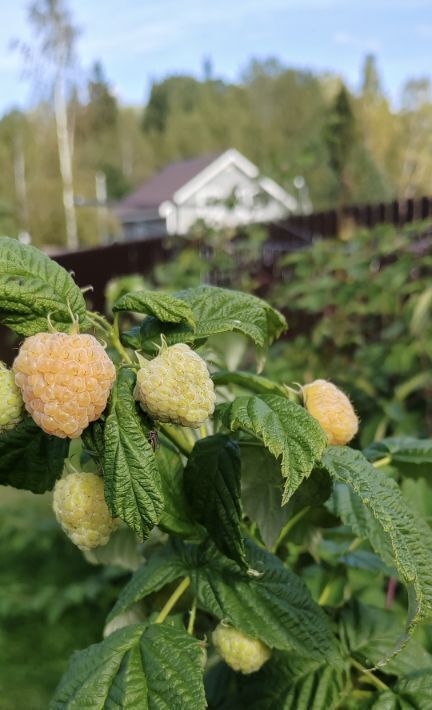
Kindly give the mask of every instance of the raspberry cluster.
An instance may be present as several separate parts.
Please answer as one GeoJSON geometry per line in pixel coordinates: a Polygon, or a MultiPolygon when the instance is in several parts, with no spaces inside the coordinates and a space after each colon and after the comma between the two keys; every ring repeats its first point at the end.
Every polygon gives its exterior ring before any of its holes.
{"type": "Polygon", "coordinates": [[[238,630],[224,623],[220,623],[216,628],[212,637],[214,645],[218,653],[222,658],[233,670],[242,672],[244,674],[250,674],[259,670],[266,661],[268,661],[271,655],[271,649],[260,640],[251,638],[238,630]]]}
{"type": "Polygon", "coordinates": [[[0,363],[0,434],[7,430],[16,426],[21,420],[23,416],[24,406],[22,397],[19,389],[15,382],[14,373],[7,368],[3,363],[0,363]]]}
{"type": "Polygon", "coordinates": [[[307,410],[318,422],[328,437],[329,444],[336,445],[345,445],[354,437],[358,430],[359,420],[349,399],[342,391],[329,381],[319,379],[302,387],[304,403],[307,410]]]}
{"type": "Polygon", "coordinates": [[[213,413],[215,405],[215,396],[214,387],[204,360],[186,344],[179,344],[169,347],[163,346],[158,356],[142,366],[138,373],[135,391],[135,397],[140,403],[141,407],[155,419],[164,422],[170,422],[193,428],[197,428],[213,413]]]}
{"type": "Polygon", "coordinates": [[[25,340],[13,365],[16,383],[21,390],[26,408],[36,423],[47,433],[63,438],[78,438],[90,422],[99,418],[106,406],[111,387],[115,378],[115,368],[101,344],[91,335],[86,334],[40,333],[25,340]]]}
{"type": "Polygon", "coordinates": [[[104,498],[104,487],[102,478],[92,473],[80,473],[76,472],[68,475],[57,482],[54,489],[53,500],[53,508],[57,519],[64,531],[76,546],[83,550],[89,550],[106,544],[112,532],[117,529],[120,521],[112,518],[104,498]]]}

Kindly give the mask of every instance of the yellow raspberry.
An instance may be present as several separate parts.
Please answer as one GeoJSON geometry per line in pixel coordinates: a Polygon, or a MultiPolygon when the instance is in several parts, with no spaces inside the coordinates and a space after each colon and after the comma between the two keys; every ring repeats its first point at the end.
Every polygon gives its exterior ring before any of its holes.
{"type": "Polygon", "coordinates": [[[108,509],[104,496],[104,487],[102,478],[93,473],[80,473],[76,472],[68,475],[57,482],[54,489],[53,500],[53,508],[57,519],[67,536],[82,550],[89,550],[107,544],[111,534],[119,525],[118,519],[113,519],[108,509]]]}
{"type": "Polygon", "coordinates": [[[306,409],[319,423],[326,434],[330,445],[345,445],[354,437],[358,430],[359,420],[349,399],[339,388],[329,381],[319,379],[302,387],[302,392],[306,409]]]}
{"type": "Polygon", "coordinates": [[[138,372],[135,390],[135,397],[140,403],[142,409],[150,414],[154,419],[164,422],[170,422],[193,428],[197,428],[213,413],[215,405],[215,397],[214,386],[209,374],[204,360],[186,344],[178,344],[170,347],[163,346],[158,356],[152,360],[144,364],[138,372]]]}
{"type": "Polygon", "coordinates": [[[15,382],[14,373],[6,367],[3,363],[0,363],[0,434],[7,430],[15,427],[23,419],[24,405],[20,391],[15,382]]]}
{"type": "Polygon", "coordinates": [[[212,635],[213,643],[218,653],[222,658],[233,670],[242,672],[244,674],[250,674],[259,670],[264,663],[268,661],[271,655],[271,649],[261,641],[248,636],[233,627],[229,626],[222,622],[217,627],[212,635]]]}
{"type": "Polygon", "coordinates": [[[47,433],[62,438],[78,438],[89,423],[99,418],[106,406],[112,384],[115,378],[115,368],[102,346],[92,335],[82,334],[69,335],[62,333],[40,333],[25,340],[13,365],[16,384],[20,387],[26,408],[36,423],[47,433]]]}

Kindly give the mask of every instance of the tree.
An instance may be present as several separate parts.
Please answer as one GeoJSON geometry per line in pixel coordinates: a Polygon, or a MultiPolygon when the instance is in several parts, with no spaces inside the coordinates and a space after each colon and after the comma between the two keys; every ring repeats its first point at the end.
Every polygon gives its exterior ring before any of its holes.
{"type": "Polygon", "coordinates": [[[344,204],[349,200],[352,190],[348,172],[349,163],[357,137],[356,124],[349,94],[343,83],[330,109],[324,131],[324,141],[327,147],[330,165],[338,181],[338,204],[344,204]]]}
{"type": "Polygon", "coordinates": [[[96,132],[115,127],[117,122],[118,114],[118,108],[116,99],[113,95],[104,74],[103,68],[101,62],[97,61],[93,65],[87,88],[88,92],[88,104],[86,108],[87,119],[90,130],[96,132]]]}
{"type": "Polygon", "coordinates": [[[362,77],[361,95],[366,101],[371,101],[382,98],[383,94],[382,90],[380,77],[378,72],[375,55],[369,53],[365,58],[363,66],[362,77]]]}
{"type": "Polygon", "coordinates": [[[63,190],[63,200],[66,228],[66,239],[68,248],[73,249],[78,248],[78,238],[74,199],[72,156],[72,143],[69,125],[67,98],[67,76],[74,64],[74,47],[79,31],[74,25],[64,0],[36,0],[29,5],[28,20],[34,34],[34,47],[21,45],[26,59],[38,73],[45,71],[48,75],[48,81],[53,97],[59,161],[63,190]]]}

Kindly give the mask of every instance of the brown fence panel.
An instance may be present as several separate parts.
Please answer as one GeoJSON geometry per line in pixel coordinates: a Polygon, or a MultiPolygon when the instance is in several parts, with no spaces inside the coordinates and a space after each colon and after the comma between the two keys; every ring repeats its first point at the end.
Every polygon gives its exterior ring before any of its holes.
{"type": "Polygon", "coordinates": [[[162,238],[149,240],[131,241],[124,243],[116,243],[105,247],[82,250],[83,251],[52,255],[53,259],[66,269],[74,273],[74,277],[80,287],[93,285],[93,292],[88,294],[88,300],[92,302],[92,307],[102,312],[104,306],[104,293],[106,285],[110,279],[124,275],[137,273],[146,276],[156,264],[166,261],[170,252],[165,246],[162,238]]]}

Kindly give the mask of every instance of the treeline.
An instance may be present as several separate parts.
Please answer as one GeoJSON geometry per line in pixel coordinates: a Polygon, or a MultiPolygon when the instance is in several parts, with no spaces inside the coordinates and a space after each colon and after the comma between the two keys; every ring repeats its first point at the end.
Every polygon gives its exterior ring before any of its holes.
{"type": "MultiPolygon", "coordinates": [[[[432,193],[432,110],[431,87],[429,80],[411,80],[404,86],[399,109],[394,110],[383,92],[374,57],[367,56],[364,63],[361,87],[357,94],[350,93],[337,76],[321,75],[285,67],[276,60],[252,61],[239,83],[230,83],[215,77],[208,62],[201,79],[185,76],[171,76],[153,84],[147,104],[143,107],[126,107],[119,104],[99,63],[94,66],[84,86],[78,90],[72,81],[67,96],[69,142],[72,153],[74,194],[80,244],[96,243],[104,231],[115,231],[116,226],[112,218],[102,227],[95,208],[95,175],[99,170],[105,174],[109,201],[116,201],[167,162],[235,147],[288,190],[296,194],[303,181],[292,182],[297,176],[305,179],[299,191],[304,204],[310,199],[315,210],[353,202],[371,202],[432,193]]],[[[35,244],[66,244],[65,221],[55,119],[51,101],[41,101],[28,113],[12,111],[0,120],[0,233],[14,236],[27,231],[35,244]]]]}

